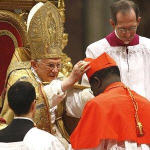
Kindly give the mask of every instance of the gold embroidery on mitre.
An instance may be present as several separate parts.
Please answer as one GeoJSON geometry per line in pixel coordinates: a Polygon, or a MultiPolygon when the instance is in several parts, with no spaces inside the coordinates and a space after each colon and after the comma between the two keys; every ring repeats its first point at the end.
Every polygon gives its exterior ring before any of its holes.
{"type": "Polygon", "coordinates": [[[31,53],[31,58],[34,59],[54,58],[58,58],[61,57],[62,50],[63,34],[63,23],[60,14],[58,10],[52,3],[48,2],[47,2],[40,8],[39,8],[32,18],[29,27],[28,32],[28,36],[30,45],[31,53]]]}

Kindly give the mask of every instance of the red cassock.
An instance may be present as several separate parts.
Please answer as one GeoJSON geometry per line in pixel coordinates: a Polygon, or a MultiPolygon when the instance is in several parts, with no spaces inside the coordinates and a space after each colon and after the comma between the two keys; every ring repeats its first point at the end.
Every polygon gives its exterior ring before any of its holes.
{"type": "Polygon", "coordinates": [[[132,93],[136,100],[138,104],[138,113],[139,119],[143,126],[144,134],[144,136],[138,137],[137,135],[137,131],[135,119],[135,111],[134,106],[128,91],[125,87],[123,83],[119,82],[115,82],[107,87],[103,93],[94,98],[88,102],[87,103],[85,107],[81,118],[78,124],[78,125],[72,134],[70,138],[71,143],[73,148],[77,149],[86,148],[92,148],[96,147],[100,144],[102,140],[110,139],[111,140],[116,140],[117,142],[126,141],[130,141],[135,142],[141,144],[150,144],[150,102],[146,99],[143,97],[132,91],[132,93]]]}

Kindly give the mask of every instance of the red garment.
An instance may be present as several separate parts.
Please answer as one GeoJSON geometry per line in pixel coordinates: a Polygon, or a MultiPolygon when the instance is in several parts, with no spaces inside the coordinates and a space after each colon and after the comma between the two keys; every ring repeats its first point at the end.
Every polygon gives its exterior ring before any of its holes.
{"type": "Polygon", "coordinates": [[[0,118],[0,123],[6,124],[6,120],[2,118],[0,118]]]}
{"type": "Polygon", "coordinates": [[[111,46],[134,46],[139,44],[139,35],[135,34],[133,39],[132,40],[129,44],[124,44],[123,41],[122,41],[116,36],[115,32],[110,33],[107,37],[106,35],[106,39],[111,46]]]}
{"type": "Polygon", "coordinates": [[[139,119],[143,126],[144,133],[144,137],[137,137],[136,130],[136,125],[134,116],[135,114],[134,106],[127,90],[121,82],[115,82],[107,87],[105,91],[101,94],[94,98],[88,102],[87,103],[85,107],[81,118],[78,124],[78,125],[72,134],[70,140],[73,148],[79,149],[84,148],[92,148],[96,147],[100,144],[101,140],[110,139],[118,141],[116,142],[127,141],[131,141],[136,142],[140,144],[150,144],[150,102],[145,98],[139,95],[132,91],[132,93],[134,96],[136,101],[137,101],[139,109],[138,108],[138,113],[139,119]]]}

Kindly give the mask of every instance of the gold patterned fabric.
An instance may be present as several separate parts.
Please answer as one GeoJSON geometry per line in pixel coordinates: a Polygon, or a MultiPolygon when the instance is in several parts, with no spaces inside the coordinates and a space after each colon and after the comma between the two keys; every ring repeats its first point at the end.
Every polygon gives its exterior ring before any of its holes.
{"type": "MultiPolygon", "coordinates": [[[[42,85],[36,81],[32,72],[29,66],[30,66],[29,64],[24,67],[23,68],[23,63],[21,68],[21,63],[20,66],[17,68],[11,71],[10,72],[8,76],[9,80],[8,78],[7,87],[7,92],[9,88],[9,87],[17,81],[27,81],[33,84],[34,88],[35,87],[37,99],[37,106],[36,113],[34,119],[35,124],[36,122],[37,127],[46,131],[51,132],[51,122],[49,110],[49,104],[47,99],[42,89],[42,85]]],[[[1,117],[5,119],[8,125],[11,122],[14,117],[14,113],[9,109],[8,104],[7,97],[5,94],[4,105],[1,113],[1,117]]]]}
{"type": "Polygon", "coordinates": [[[28,31],[28,37],[30,45],[31,54],[31,58],[34,59],[56,58],[57,58],[61,57],[63,40],[63,24],[62,19],[58,10],[52,3],[48,2],[47,2],[37,10],[33,16],[29,24],[28,31]]]}
{"type": "Polygon", "coordinates": [[[70,141],[69,134],[68,134],[64,125],[63,118],[62,117],[65,112],[65,100],[63,101],[58,105],[56,115],[57,119],[56,120],[56,124],[60,132],[65,139],[69,142],[70,141]]]}

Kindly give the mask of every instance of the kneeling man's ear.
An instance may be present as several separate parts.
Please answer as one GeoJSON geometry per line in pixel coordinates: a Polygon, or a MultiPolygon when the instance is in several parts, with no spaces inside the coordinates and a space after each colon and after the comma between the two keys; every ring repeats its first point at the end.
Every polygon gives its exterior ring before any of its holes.
{"type": "Polygon", "coordinates": [[[91,87],[92,86],[95,88],[100,88],[102,83],[101,79],[97,78],[99,77],[94,76],[92,79],[92,82],[89,83],[91,83],[91,87]]]}

